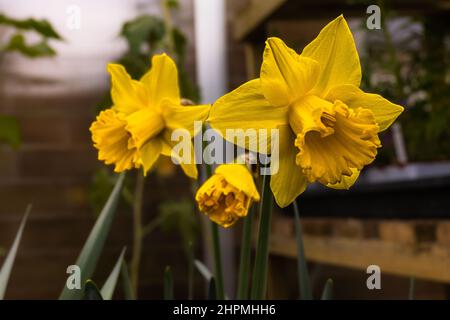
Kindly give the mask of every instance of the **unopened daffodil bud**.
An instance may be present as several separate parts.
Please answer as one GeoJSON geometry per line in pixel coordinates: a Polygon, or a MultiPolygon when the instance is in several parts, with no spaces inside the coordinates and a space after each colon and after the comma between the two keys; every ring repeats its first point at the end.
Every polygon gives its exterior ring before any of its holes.
{"type": "Polygon", "coordinates": [[[238,219],[246,216],[253,201],[259,201],[260,197],[251,174],[245,165],[237,164],[223,164],[216,168],[214,175],[209,178],[199,189],[196,195],[196,199],[200,211],[208,216],[214,222],[226,228],[232,226],[238,219]]]}

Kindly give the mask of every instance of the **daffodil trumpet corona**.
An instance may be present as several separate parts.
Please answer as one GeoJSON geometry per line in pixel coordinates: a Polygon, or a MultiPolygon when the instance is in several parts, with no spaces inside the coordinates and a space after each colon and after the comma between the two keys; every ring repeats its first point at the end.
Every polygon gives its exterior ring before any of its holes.
{"type": "MultiPolygon", "coordinates": [[[[116,64],[109,64],[107,68],[111,76],[111,95],[113,103],[112,107],[101,112],[90,128],[94,145],[98,150],[98,159],[108,164],[113,164],[116,173],[135,168],[143,168],[144,174],[153,168],[160,155],[174,157],[172,150],[176,142],[172,141],[172,132],[178,129],[186,130],[191,137],[195,136],[194,121],[204,121],[209,114],[210,105],[182,106],[179,89],[177,68],[173,60],[165,54],[153,55],[151,68],[139,81],[131,79],[123,66],[116,64]]],[[[179,161],[184,172],[191,178],[197,178],[197,171],[194,152],[191,152],[189,161],[179,161]]],[[[193,149],[192,143],[189,139],[189,147],[193,149]]]]}
{"type": "Polygon", "coordinates": [[[199,189],[195,197],[200,211],[206,215],[214,222],[226,228],[231,226],[237,222],[239,218],[247,216],[249,209],[253,201],[259,201],[260,197],[251,174],[246,166],[242,164],[223,164],[218,166],[214,173],[199,189]]]}
{"type": "MultiPolygon", "coordinates": [[[[298,54],[278,38],[269,38],[266,42],[259,78],[249,81],[230,93],[217,100],[212,106],[208,120],[211,126],[222,134],[228,129],[279,129],[279,143],[271,147],[278,148],[279,162],[270,164],[279,166],[277,173],[271,176],[270,186],[278,206],[285,207],[292,203],[306,188],[309,183],[318,182],[329,187],[338,189],[349,188],[356,180],[360,171],[374,160],[381,145],[377,134],[388,128],[404,109],[400,105],[395,104],[376,94],[366,93],[359,88],[361,80],[361,70],[359,58],[351,32],[343,16],[339,16],[322,29],[319,35],[298,54]]],[[[266,140],[270,147],[270,135],[266,140]]],[[[251,149],[249,145],[241,146],[251,149]]]]}

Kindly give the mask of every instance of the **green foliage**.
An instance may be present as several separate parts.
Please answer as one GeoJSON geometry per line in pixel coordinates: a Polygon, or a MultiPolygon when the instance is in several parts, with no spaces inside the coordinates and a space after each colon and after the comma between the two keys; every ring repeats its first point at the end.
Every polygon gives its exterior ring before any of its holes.
{"type": "MultiPolygon", "coordinates": [[[[140,79],[151,67],[151,57],[158,52],[166,52],[173,58],[176,63],[178,68],[180,92],[182,97],[195,102],[199,102],[199,91],[197,86],[191,80],[187,73],[185,68],[187,39],[181,30],[177,28],[167,28],[165,21],[160,17],[149,15],[141,15],[125,23],[121,28],[120,36],[126,40],[128,49],[118,62],[124,66],[133,79],[140,79]],[[170,37],[173,48],[173,52],[167,52],[166,40],[170,37]]],[[[99,111],[112,106],[112,100],[108,91],[98,106],[99,111]]],[[[178,1],[168,1],[164,4],[171,8],[178,8],[178,1]]]]}
{"type": "Polygon", "coordinates": [[[10,38],[3,47],[1,51],[8,52],[16,51],[30,58],[35,58],[39,57],[52,56],[56,54],[55,50],[48,44],[49,39],[59,40],[63,40],[61,36],[56,32],[50,23],[46,19],[38,20],[31,18],[21,20],[12,18],[0,13],[0,24],[14,28],[16,31],[10,38]],[[40,40],[35,43],[31,44],[26,43],[23,32],[31,32],[29,31],[37,33],[40,37],[40,40]]]}
{"type": "Polygon", "coordinates": [[[158,218],[162,230],[168,232],[174,232],[180,235],[181,241],[185,247],[186,253],[189,254],[189,243],[195,243],[199,230],[197,217],[194,212],[194,207],[192,201],[189,199],[185,198],[178,201],[170,200],[161,204],[159,208],[159,213],[158,218]]]}
{"type": "Polygon", "coordinates": [[[0,271],[0,300],[3,300],[10,276],[15,259],[21,239],[24,228],[29,214],[31,209],[31,205],[29,205],[26,210],[25,214],[23,218],[20,226],[10,250],[6,258],[0,271]]]}
{"type": "Polygon", "coordinates": [[[0,25],[5,25],[13,27],[17,29],[29,31],[34,31],[44,37],[62,40],[62,37],[54,30],[52,26],[46,19],[38,20],[31,18],[26,19],[22,20],[12,18],[0,13],[0,25]]]}
{"type": "Polygon", "coordinates": [[[19,33],[11,37],[7,45],[2,50],[9,52],[17,51],[28,57],[33,58],[45,56],[53,56],[57,53],[48,45],[47,41],[44,40],[36,44],[27,44],[23,35],[19,33]]]}
{"type": "Polygon", "coordinates": [[[125,251],[126,251],[126,248],[124,248],[121,253],[112,271],[105,282],[101,290],[101,296],[102,296],[104,300],[111,300],[112,297],[115,290],[118,278],[123,264],[125,251]]]}
{"type": "MultiPolygon", "coordinates": [[[[120,197],[122,187],[125,175],[121,174],[118,179],[112,192],[89,235],[89,236],[82,249],[75,264],[82,270],[82,281],[83,283],[92,276],[95,269],[111,226],[113,220],[115,216],[117,204],[120,197]]],[[[59,298],[63,300],[81,299],[82,295],[82,290],[70,290],[65,286],[59,298]]]]}
{"type": "MultiPolygon", "coordinates": [[[[119,177],[119,176],[107,168],[101,168],[94,174],[93,181],[90,187],[89,200],[91,206],[96,216],[100,213],[102,209],[113,189],[119,177]]],[[[131,206],[133,202],[133,197],[130,185],[132,182],[129,177],[124,180],[124,185],[121,192],[122,199],[129,205],[131,206]]]]}
{"type": "Polygon", "coordinates": [[[19,126],[16,119],[12,116],[4,115],[0,115],[0,142],[6,143],[10,145],[15,148],[18,148],[21,142],[21,138],[20,133],[19,126]]]}
{"type": "Polygon", "coordinates": [[[91,280],[87,280],[84,287],[84,295],[83,299],[86,300],[103,300],[103,298],[96,284],[91,280]]]}
{"type": "Polygon", "coordinates": [[[164,273],[164,300],[173,300],[174,298],[174,292],[173,275],[170,266],[166,266],[164,273]]]}
{"type": "MultiPolygon", "coordinates": [[[[406,19],[389,28],[385,27],[381,30],[368,30],[363,24],[360,29],[365,32],[366,54],[361,57],[363,69],[363,76],[362,87],[367,91],[380,93],[390,100],[405,106],[405,111],[399,118],[403,130],[408,156],[411,161],[424,161],[447,160],[450,154],[450,110],[449,106],[450,96],[448,77],[450,70],[450,47],[446,44],[450,28],[447,22],[448,18],[444,15],[435,15],[418,20],[406,19]],[[392,46],[386,41],[392,37],[392,46]],[[411,28],[412,24],[416,24],[416,28],[411,28]]],[[[385,138],[382,144],[386,147],[380,150],[381,154],[377,159],[377,163],[389,163],[395,158],[393,148],[389,148],[390,140],[385,138]]],[[[386,6],[383,11],[386,20],[396,16],[386,6]]]]}
{"type": "Polygon", "coordinates": [[[322,293],[321,300],[332,300],[333,298],[333,292],[334,284],[332,279],[328,279],[326,282],[322,293]]]}

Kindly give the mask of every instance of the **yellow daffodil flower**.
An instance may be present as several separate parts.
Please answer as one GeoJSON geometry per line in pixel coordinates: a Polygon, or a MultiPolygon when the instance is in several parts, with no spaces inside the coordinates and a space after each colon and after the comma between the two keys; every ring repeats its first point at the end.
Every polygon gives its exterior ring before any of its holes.
{"type": "MultiPolygon", "coordinates": [[[[160,155],[171,156],[171,151],[176,142],[171,141],[171,134],[173,130],[181,128],[188,130],[191,136],[195,136],[194,127],[194,121],[204,121],[208,115],[210,106],[206,105],[192,106],[182,106],[180,96],[178,82],[178,72],[175,64],[169,56],[162,54],[152,57],[152,68],[139,81],[131,79],[123,66],[116,64],[109,64],[107,68],[111,76],[112,82],[111,95],[114,105],[109,109],[101,112],[90,128],[94,145],[98,150],[98,159],[103,161],[107,164],[114,164],[116,172],[143,167],[145,175],[153,167],[160,155]]],[[[191,155],[192,159],[187,164],[181,161],[180,165],[186,174],[192,178],[197,178],[197,170],[192,150],[191,155]]]]}
{"type": "Polygon", "coordinates": [[[237,164],[224,164],[217,167],[215,174],[208,179],[199,189],[196,195],[196,199],[200,211],[207,215],[212,221],[226,228],[232,226],[238,219],[246,216],[252,201],[259,201],[260,197],[255,185],[251,174],[245,165],[237,164]]]}
{"type": "Polygon", "coordinates": [[[223,134],[227,128],[242,129],[279,129],[279,172],[271,176],[271,189],[279,206],[284,207],[293,202],[297,196],[305,190],[308,184],[316,181],[333,188],[349,188],[356,180],[361,169],[373,161],[381,144],[378,138],[378,133],[388,128],[403,110],[401,106],[392,103],[379,95],[366,93],[359,89],[361,78],[361,68],[353,37],[343,16],[339,16],[322,30],[316,39],[306,46],[301,54],[287,47],[283,41],[277,38],[269,38],[266,42],[260,74],[260,78],[250,81],[216,101],[211,110],[209,121],[213,128],[217,129],[223,134]]]}

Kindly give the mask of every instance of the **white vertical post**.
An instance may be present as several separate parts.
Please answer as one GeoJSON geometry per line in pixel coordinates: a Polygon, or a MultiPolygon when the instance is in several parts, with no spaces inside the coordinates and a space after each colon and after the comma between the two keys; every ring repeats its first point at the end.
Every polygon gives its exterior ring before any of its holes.
{"type": "MultiPolygon", "coordinates": [[[[227,64],[226,33],[226,21],[225,0],[195,0],[194,4],[195,22],[195,39],[196,61],[197,80],[199,85],[202,103],[212,103],[227,91],[227,64]]],[[[227,296],[233,299],[235,288],[234,249],[233,233],[232,229],[225,230],[221,228],[220,232],[222,261],[222,265],[224,273],[224,285],[227,296]]],[[[213,260],[210,255],[211,251],[211,246],[205,245],[206,260],[209,266],[213,267],[213,260]]],[[[205,237],[210,234],[210,224],[203,221],[203,228],[205,237]]]]}
{"type": "Polygon", "coordinates": [[[195,0],[195,31],[197,80],[201,90],[202,103],[212,103],[227,91],[226,46],[226,39],[225,4],[225,0],[195,0]]]}

